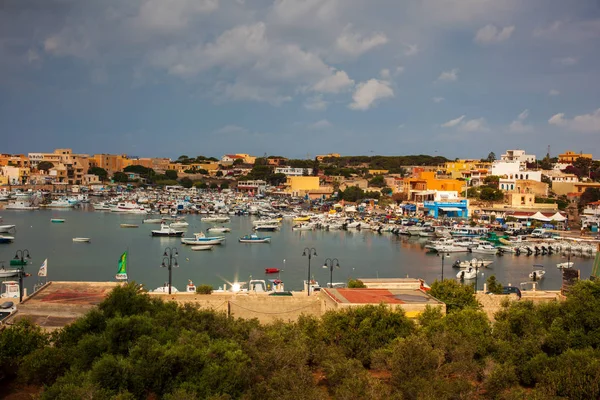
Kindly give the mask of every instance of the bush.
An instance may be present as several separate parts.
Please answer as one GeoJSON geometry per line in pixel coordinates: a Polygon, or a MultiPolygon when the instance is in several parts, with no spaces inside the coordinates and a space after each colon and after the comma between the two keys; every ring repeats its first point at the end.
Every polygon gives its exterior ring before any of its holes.
{"type": "Polygon", "coordinates": [[[495,294],[502,294],[503,288],[503,287],[502,283],[498,282],[496,279],[495,275],[490,275],[486,281],[487,288],[488,292],[495,294]]]}
{"type": "Polygon", "coordinates": [[[199,294],[211,294],[213,290],[213,287],[210,285],[200,285],[196,287],[196,293],[199,294]]]}
{"type": "Polygon", "coordinates": [[[348,282],[348,288],[366,288],[366,286],[361,280],[355,279],[357,280],[350,279],[348,282]]]}
{"type": "Polygon", "coordinates": [[[430,295],[445,303],[447,307],[447,311],[450,312],[463,309],[468,307],[475,308],[479,308],[479,304],[474,295],[474,289],[472,285],[463,285],[451,279],[447,279],[443,281],[435,281],[431,286],[430,295]]]}

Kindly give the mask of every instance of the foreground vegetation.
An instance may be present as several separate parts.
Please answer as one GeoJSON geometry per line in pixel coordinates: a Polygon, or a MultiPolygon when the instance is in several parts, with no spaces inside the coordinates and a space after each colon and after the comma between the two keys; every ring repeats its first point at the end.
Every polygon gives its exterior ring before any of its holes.
{"type": "MultiPolygon", "coordinates": [[[[237,398],[252,399],[447,399],[496,398],[500,399],[599,398],[600,391],[600,283],[580,282],[565,302],[536,305],[524,301],[512,303],[497,314],[495,324],[491,324],[473,301],[454,301],[447,317],[432,309],[424,313],[416,323],[400,312],[392,312],[384,306],[368,307],[337,313],[329,312],[319,319],[306,316],[295,323],[277,323],[263,327],[255,321],[236,320],[216,313],[160,301],[138,291],[134,283],[115,289],[97,309],[58,332],[46,334],[27,322],[21,322],[0,333],[0,365],[4,385],[11,381],[43,387],[41,399],[133,399],[138,398],[193,399],[198,398],[221,399],[237,398]]],[[[457,299],[465,296],[449,293],[453,285],[435,289],[457,299]]]]}

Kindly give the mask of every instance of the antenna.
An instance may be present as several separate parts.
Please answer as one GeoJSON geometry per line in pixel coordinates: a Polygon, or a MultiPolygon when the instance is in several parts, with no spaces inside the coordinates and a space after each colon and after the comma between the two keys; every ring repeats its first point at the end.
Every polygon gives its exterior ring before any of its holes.
{"type": "Polygon", "coordinates": [[[551,148],[549,144],[547,147],[547,157],[550,158],[550,152],[551,148]]]}

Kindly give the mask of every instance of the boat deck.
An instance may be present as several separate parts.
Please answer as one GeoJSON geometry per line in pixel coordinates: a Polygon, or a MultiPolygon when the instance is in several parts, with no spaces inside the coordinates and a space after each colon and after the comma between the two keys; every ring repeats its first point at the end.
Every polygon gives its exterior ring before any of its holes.
{"type": "Polygon", "coordinates": [[[4,322],[9,325],[21,319],[26,318],[45,329],[50,330],[61,328],[83,315],[103,301],[111,290],[120,283],[113,282],[50,282],[35,293],[25,299],[18,307],[18,312],[10,317],[4,322]]]}

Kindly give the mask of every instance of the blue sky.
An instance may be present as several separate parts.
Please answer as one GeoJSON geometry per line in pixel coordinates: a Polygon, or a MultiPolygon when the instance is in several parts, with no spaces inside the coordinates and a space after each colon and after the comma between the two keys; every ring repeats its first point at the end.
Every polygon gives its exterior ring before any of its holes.
{"type": "Polygon", "coordinates": [[[565,150],[600,153],[600,3],[594,0],[223,0],[3,0],[0,15],[0,152],[50,151],[55,147],[69,147],[80,153],[126,153],[131,155],[168,157],[244,153],[303,157],[330,152],[352,155],[436,154],[451,157],[485,157],[491,150],[498,154],[509,148],[522,148],[543,157],[549,144],[554,155],[565,150]]]}

